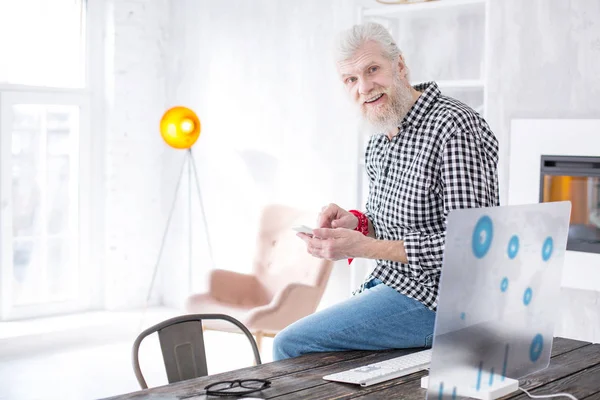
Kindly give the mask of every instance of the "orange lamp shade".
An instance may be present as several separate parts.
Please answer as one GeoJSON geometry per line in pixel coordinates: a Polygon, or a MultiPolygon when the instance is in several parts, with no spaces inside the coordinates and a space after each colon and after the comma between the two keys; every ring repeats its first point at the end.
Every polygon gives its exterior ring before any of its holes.
{"type": "Polygon", "coordinates": [[[197,140],[200,135],[201,129],[201,123],[194,111],[186,107],[176,106],[166,111],[163,116],[160,122],[160,130],[163,140],[172,147],[178,149],[189,149],[197,140]]]}

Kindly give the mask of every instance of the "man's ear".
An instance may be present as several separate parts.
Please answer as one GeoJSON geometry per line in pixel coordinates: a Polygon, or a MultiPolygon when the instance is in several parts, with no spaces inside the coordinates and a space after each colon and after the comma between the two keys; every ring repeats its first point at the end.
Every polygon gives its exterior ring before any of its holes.
{"type": "Polygon", "coordinates": [[[402,54],[401,53],[398,57],[397,68],[398,68],[399,76],[402,78],[406,78],[407,74],[407,70],[404,58],[402,54]]]}

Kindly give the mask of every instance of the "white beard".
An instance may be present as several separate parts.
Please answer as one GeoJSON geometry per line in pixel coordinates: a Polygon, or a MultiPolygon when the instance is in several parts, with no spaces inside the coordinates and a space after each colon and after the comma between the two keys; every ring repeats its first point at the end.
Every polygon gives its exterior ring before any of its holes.
{"type": "Polygon", "coordinates": [[[386,133],[396,130],[413,105],[413,98],[411,89],[405,86],[399,78],[397,72],[394,77],[393,86],[387,90],[385,92],[389,99],[389,103],[385,105],[384,109],[378,110],[376,114],[368,114],[361,110],[363,130],[370,135],[386,133]]]}

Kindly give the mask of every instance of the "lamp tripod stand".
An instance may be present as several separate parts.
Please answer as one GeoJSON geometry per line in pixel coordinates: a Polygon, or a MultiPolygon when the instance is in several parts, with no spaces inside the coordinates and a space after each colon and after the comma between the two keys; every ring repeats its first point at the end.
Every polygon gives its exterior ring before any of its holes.
{"type": "Polygon", "coordinates": [[[208,227],[204,208],[196,165],[191,147],[186,149],[184,159],[180,171],[165,229],[163,234],[157,259],[155,264],[151,281],[147,295],[145,310],[148,306],[164,249],[171,221],[175,210],[182,179],[187,166],[188,184],[188,263],[188,290],[192,290],[192,247],[193,243],[192,236],[192,172],[194,176],[194,180],[200,205],[204,229],[211,264],[214,268],[214,261],[212,248],[208,231],[208,227]]]}

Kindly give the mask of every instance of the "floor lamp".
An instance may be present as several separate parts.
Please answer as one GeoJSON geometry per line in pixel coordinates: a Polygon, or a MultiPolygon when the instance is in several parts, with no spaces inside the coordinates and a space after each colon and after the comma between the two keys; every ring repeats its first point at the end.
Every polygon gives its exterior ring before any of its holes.
{"type": "Polygon", "coordinates": [[[189,290],[192,286],[192,220],[191,216],[192,210],[192,172],[193,174],[201,211],[205,234],[207,242],[211,264],[214,264],[214,260],[202,198],[198,175],[194,156],[191,148],[200,136],[201,124],[196,114],[189,108],[178,106],[169,109],[164,114],[160,122],[160,132],[163,139],[168,145],[176,149],[185,150],[185,156],[181,167],[165,229],[163,235],[146,300],[145,310],[148,306],[162,256],[168,232],[177,201],[177,197],[184,172],[187,167],[188,175],[188,230],[189,234],[188,241],[188,260],[189,290]]]}

